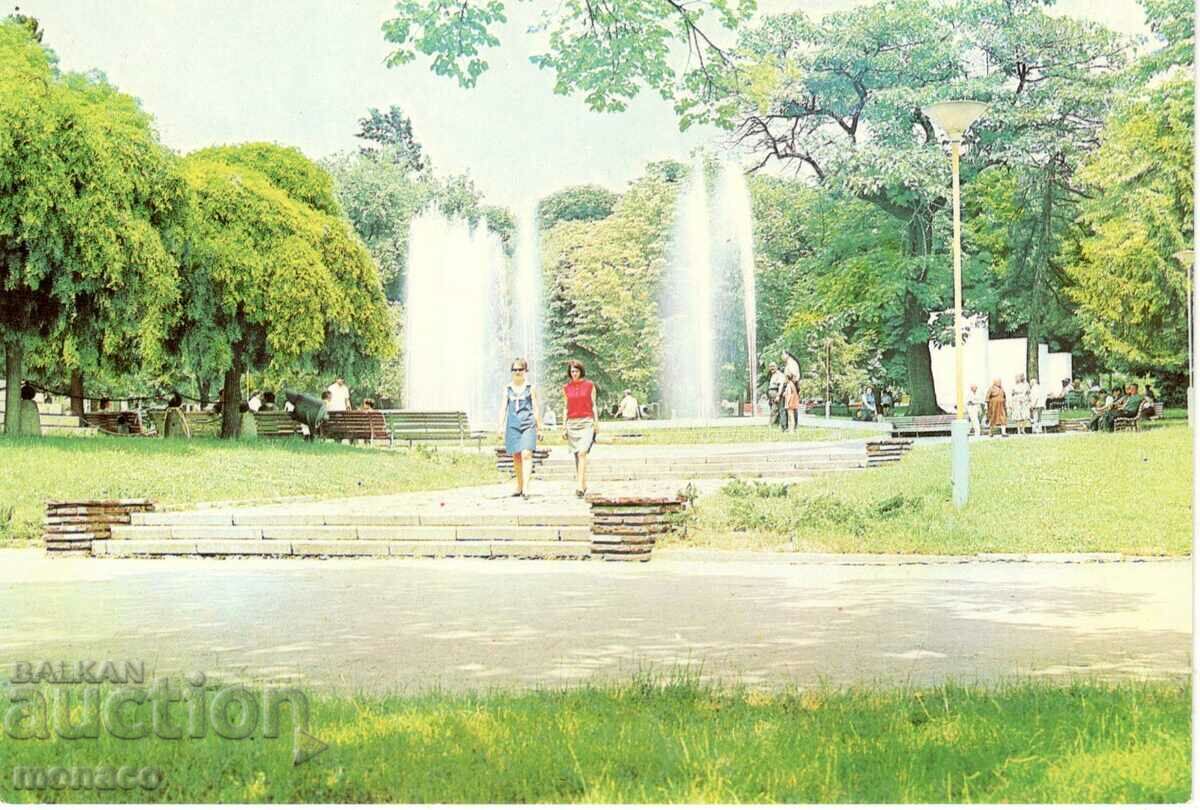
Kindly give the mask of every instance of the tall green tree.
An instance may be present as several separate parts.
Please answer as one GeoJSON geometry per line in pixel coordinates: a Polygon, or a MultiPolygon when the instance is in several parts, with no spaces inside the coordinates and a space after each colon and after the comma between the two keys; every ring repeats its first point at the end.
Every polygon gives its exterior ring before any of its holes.
{"type": "Polygon", "coordinates": [[[201,378],[223,373],[223,437],[237,436],[241,379],[247,370],[278,378],[327,370],[353,380],[376,371],[379,358],[392,354],[388,314],[378,269],[335,201],[329,176],[295,150],[263,144],[198,151],[185,160],[184,173],[191,195],[188,241],[184,249],[185,317],[177,338],[192,373],[201,378]]]}
{"type": "Polygon", "coordinates": [[[389,160],[384,149],[378,157],[352,153],[335,156],[322,164],[333,178],[337,195],[346,214],[378,265],[388,300],[399,301],[403,298],[409,234],[411,219],[433,199],[435,192],[432,178],[428,175],[415,173],[405,160],[389,160]]]}
{"type": "MultiPolygon", "coordinates": [[[[870,202],[893,219],[891,227],[903,236],[905,261],[893,268],[903,315],[895,330],[881,334],[889,352],[903,351],[914,413],[936,412],[928,342],[937,338],[928,317],[951,304],[949,261],[940,232],[948,203],[949,163],[924,106],[947,97],[972,97],[992,103],[987,116],[974,128],[962,170],[966,184],[985,166],[1004,165],[1052,174],[1058,182],[1095,139],[1107,99],[1123,61],[1123,44],[1115,35],[1097,26],[1049,15],[1033,0],[965,0],[940,7],[912,0],[886,0],[814,20],[801,13],[774,16],[742,34],[733,66],[722,68],[724,95],[714,100],[707,91],[681,97],[678,105],[686,121],[710,121],[732,128],[739,143],[759,156],[761,166],[776,161],[801,169],[829,192],[870,202]]],[[[1053,255],[1053,242],[1042,255],[1053,255]]]]}
{"type": "Polygon", "coordinates": [[[1101,146],[1089,159],[1079,177],[1088,194],[1082,205],[1074,237],[1061,254],[1071,281],[1066,293],[1077,305],[1085,344],[1107,363],[1139,373],[1160,374],[1168,385],[1181,384],[1188,354],[1186,318],[1189,290],[1188,269],[1173,257],[1176,252],[1191,247],[1194,239],[1194,90],[1193,73],[1195,34],[1194,5],[1184,0],[1140,0],[1157,44],[1128,70],[1129,85],[1101,134],[1101,146]]]}
{"type": "Polygon", "coordinates": [[[1186,317],[1189,287],[1188,270],[1173,257],[1176,252],[1192,246],[1194,236],[1193,181],[1193,143],[1194,87],[1190,77],[1164,83],[1129,103],[1106,126],[1104,143],[1082,175],[1096,195],[1085,203],[1080,222],[1085,235],[1066,253],[1073,285],[1068,292],[1077,303],[1087,345],[1102,356],[1136,371],[1179,371],[1186,367],[1188,353],[1186,317]]]}
{"type": "Polygon", "coordinates": [[[371,145],[360,147],[360,154],[369,158],[402,164],[415,174],[427,174],[431,169],[431,164],[421,145],[415,138],[411,121],[398,106],[393,104],[385,114],[371,107],[367,116],[358,120],[360,128],[356,136],[371,145]]]}
{"type": "Polygon", "coordinates": [[[586,364],[589,375],[609,397],[627,386],[644,399],[654,397],[661,342],[657,297],[679,185],[653,166],[650,173],[631,185],[618,201],[611,215],[601,220],[563,220],[542,234],[542,252],[547,305],[545,342],[546,364],[565,380],[565,361],[574,357],[586,364]]]}
{"type": "Polygon", "coordinates": [[[21,21],[0,21],[0,224],[0,334],[6,350],[6,431],[15,432],[16,402],[26,354],[31,348],[52,363],[78,371],[107,361],[161,367],[166,359],[164,345],[179,298],[176,266],[164,238],[177,221],[185,195],[171,155],[158,144],[150,119],[132,98],[119,93],[99,75],[59,74],[52,59],[21,21]]]}

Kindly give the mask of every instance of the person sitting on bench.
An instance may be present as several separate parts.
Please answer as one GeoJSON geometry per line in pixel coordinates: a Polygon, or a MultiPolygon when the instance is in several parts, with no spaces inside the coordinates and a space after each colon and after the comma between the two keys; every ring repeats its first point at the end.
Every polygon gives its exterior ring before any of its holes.
{"type": "Polygon", "coordinates": [[[1092,408],[1094,416],[1089,425],[1089,431],[1099,431],[1104,427],[1105,421],[1105,417],[1111,412],[1119,407],[1122,394],[1121,388],[1118,386],[1113,388],[1111,393],[1106,397],[1102,405],[1094,403],[1092,408]]]}
{"type": "Polygon", "coordinates": [[[1126,386],[1125,396],[1118,404],[1104,415],[1104,431],[1113,432],[1115,428],[1115,422],[1117,418],[1137,419],[1141,408],[1143,398],[1138,392],[1138,385],[1131,383],[1126,386]]]}

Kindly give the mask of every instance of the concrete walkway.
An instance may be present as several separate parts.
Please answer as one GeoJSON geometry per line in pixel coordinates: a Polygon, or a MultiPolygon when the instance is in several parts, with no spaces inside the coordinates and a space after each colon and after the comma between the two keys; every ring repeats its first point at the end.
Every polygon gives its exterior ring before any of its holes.
{"type": "Polygon", "coordinates": [[[948,678],[987,682],[1019,676],[1110,678],[1185,678],[1191,668],[1191,561],[1056,563],[976,563],[858,566],[789,561],[768,555],[724,563],[661,559],[637,566],[586,562],[370,560],[143,560],[47,559],[32,551],[0,551],[0,616],[11,617],[0,640],[0,672],[8,673],[16,660],[136,659],[163,673],[197,670],[239,681],[297,682],[326,688],[389,691],[440,686],[451,689],[572,684],[588,679],[622,678],[647,669],[666,674],[685,666],[710,678],[758,685],[879,682],[934,683],[948,678]]]}

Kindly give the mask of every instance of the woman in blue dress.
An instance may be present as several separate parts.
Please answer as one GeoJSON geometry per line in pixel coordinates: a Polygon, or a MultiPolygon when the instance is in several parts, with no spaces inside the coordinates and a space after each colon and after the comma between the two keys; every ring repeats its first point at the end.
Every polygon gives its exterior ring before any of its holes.
{"type": "Polygon", "coordinates": [[[538,394],[527,380],[528,364],[523,358],[517,358],[511,365],[512,382],[504,388],[498,432],[503,439],[506,453],[512,456],[517,491],[512,496],[527,498],[526,485],[533,466],[533,452],[542,429],[540,400],[538,394]]]}

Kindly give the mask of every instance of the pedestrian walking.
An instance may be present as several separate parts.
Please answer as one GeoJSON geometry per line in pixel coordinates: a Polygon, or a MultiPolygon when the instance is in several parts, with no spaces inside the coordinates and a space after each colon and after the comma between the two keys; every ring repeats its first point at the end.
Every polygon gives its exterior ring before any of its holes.
{"type": "Polygon", "coordinates": [[[787,413],[787,425],[790,432],[796,432],[798,423],[798,415],[800,407],[800,399],[798,387],[798,379],[794,374],[790,374],[787,378],[784,393],[785,402],[787,413]]]}
{"type": "Polygon", "coordinates": [[[1006,436],[1007,417],[1006,396],[1000,377],[995,377],[988,391],[986,397],[989,436],[994,435],[996,429],[1000,428],[1001,436],[1006,436]]]}
{"type": "Polygon", "coordinates": [[[1031,418],[1032,432],[1038,434],[1042,433],[1041,417],[1047,405],[1047,395],[1040,385],[1037,379],[1035,378],[1030,381],[1030,414],[1031,418]]]}
{"type": "Polygon", "coordinates": [[[587,379],[583,363],[572,359],[568,364],[569,380],[564,387],[563,392],[566,405],[566,417],[564,425],[564,435],[574,456],[576,469],[576,497],[584,497],[587,489],[587,467],[588,455],[595,443],[598,426],[596,403],[596,388],[593,382],[587,379]]]}
{"type": "Polygon", "coordinates": [[[1031,415],[1031,407],[1030,386],[1024,374],[1018,373],[1010,398],[1007,404],[1009,409],[1008,416],[1015,422],[1018,435],[1023,435],[1029,426],[1031,415]]]}
{"type": "Polygon", "coordinates": [[[783,392],[787,382],[785,374],[781,371],[776,363],[770,363],[767,396],[770,407],[770,424],[777,424],[786,430],[786,417],[783,399],[783,392]],[[782,414],[784,418],[780,419],[782,414]]]}
{"type": "Polygon", "coordinates": [[[502,393],[498,432],[504,442],[505,452],[512,456],[516,487],[513,497],[529,498],[526,489],[533,465],[533,452],[542,429],[540,414],[541,410],[539,396],[527,379],[528,365],[524,358],[516,358],[511,365],[511,380],[502,393]]]}
{"type": "Polygon", "coordinates": [[[984,402],[979,393],[977,385],[971,384],[966,403],[967,411],[974,435],[977,437],[981,436],[980,412],[984,402]]]}

